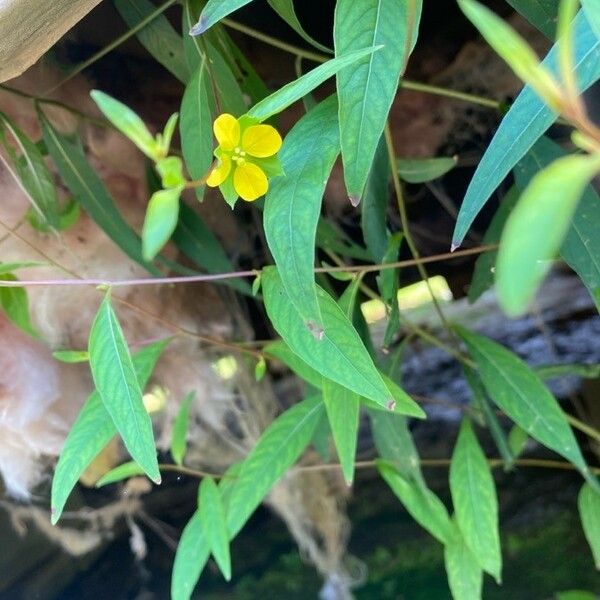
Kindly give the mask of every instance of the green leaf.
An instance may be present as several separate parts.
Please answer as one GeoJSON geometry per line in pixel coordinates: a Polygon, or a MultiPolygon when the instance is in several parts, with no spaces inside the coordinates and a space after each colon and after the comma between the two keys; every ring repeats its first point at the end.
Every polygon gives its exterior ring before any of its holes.
{"type": "Polygon", "coordinates": [[[556,595],[556,600],[597,600],[598,596],[592,592],[581,590],[567,590],[569,591],[559,592],[556,595]]]}
{"type": "Polygon", "coordinates": [[[321,340],[317,340],[305,326],[303,320],[294,307],[275,268],[269,267],[263,270],[263,290],[266,309],[273,326],[292,350],[310,366],[321,374],[357,393],[385,406],[391,405],[393,399],[357,332],[334,300],[318,287],[317,293],[325,330],[321,340]]]}
{"type": "Polygon", "coordinates": [[[393,404],[385,407],[393,412],[422,419],[426,418],[426,414],[418,404],[398,385],[389,377],[380,371],[380,374],[388,390],[392,396],[393,404]]]}
{"type": "Polygon", "coordinates": [[[559,0],[507,0],[507,2],[550,40],[554,40],[556,36],[556,25],[559,0]]]}
{"type": "Polygon", "coordinates": [[[182,465],[186,449],[186,441],[189,424],[189,413],[191,405],[195,397],[195,392],[189,392],[183,400],[173,424],[171,439],[171,445],[170,450],[172,458],[177,465],[182,465]]]}
{"type": "Polygon", "coordinates": [[[322,390],[324,402],[345,481],[348,486],[352,485],[354,474],[354,466],[356,451],[359,421],[360,398],[357,394],[338,384],[326,378],[323,378],[322,390]]]}
{"type": "Polygon", "coordinates": [[[295,12],[293,0],[268,0],[269,4],[277,13],[300,37],[313,46],[323,52],[327,53],[331,53],[331,50],[316,41],[306,33],[295,12]]]}
{"type": "Polygon", "coordinates": [[[581,489],[578,498],[578,506],[583,529],[587,540],[592,551],[596,568],[600,570],[600,494],[597,489],[595,490],[586,482],[581,489]]]}
{"type": "Polygon", "coordinates": [[[337,225],[325,217],[321,216],[317,226],[317,233],[316,242],[319,248],[331,251],[346,257],[367,261],[371,259],[370,253],[364,248],[356,243],[337,225]]]}
{"type": "Polygon", "coordinates": [[[211,477],[204,477],[201,483],[199,493],[199,505],[200,515],[203,525],[203,532],[209,547],[224,577],[228,582],[231,578],[231,563],[229,547],[229,539],[225,513],[220,494],[216,484],[211,477]]]}
{"type": "Polygon", "coordinates": [[[294,373],[314,387],[319,388],[322,386],[322,375],[310,366],[289,348],[289,347],[283,340],[278,340],[269,344],[263,348],[263,352],[268,356],[274,357],[290,368],[294,373]]]}
{"type": "MultiPolygon", "coordinates": [[[[480,162],[469,186],[461,207],[453,237],[453,247],[458,247],[475,218],[490,196],[514,166],[556,119],[558,115],[542,101],[530,87],[526,87],[519,95],[504,118],[480,162]]],[[[581,11],[574,21],[573,28],[575,75],[580,91],[584,91],[600,77],[600,61],[598,57],[600,41],[594,34],[581,11]]],[[[555,44],[542,63],[553,73],[557,73],[557,47],[555,44]]]]}
{"type": "MultiPolygon", "coordinates": [[[[560,250],[560,255],[567,263],[581,278],[600,310],[600,263],[598,258],[600,254],[600,240],[596,234],[597,224],[600,220],[600,198],[592,185],[587,185],[584,190],[571,221],[570,226],[560,250]]],[[[520,189],[524,190],[532,178],[540,171],[557,159],[567,154],[562,148],[543,135],[517,165],[514,170],[516,182],[520,189]]]]}
{"type": "Polygon", "coordinates": [[[600,0],[581,0],[581,2],[585,16],[591,27],[595,33],[597,38],[600,38],[600,0]]]}
{"type": "MultiPolygon", "coordinates": [[[[17,327],[32,337],[39,337],[38,333],[32,325],[30,318],[27,293],[24,287],[4,287],[0,286],[0,307],[10,321],[17,327]]],[[[0,273],[0,281],[18,281],[17,277],[11,273],[0,273]]]]}
{"type": "Polygon", "coordinates": [[[425,485],[420,467],[420,459],[411,434],[408,428],[406,416],[376,410],[368,410],[374,442],[379,456],[386,461],[390,462],[404,479],[425,485]]]}
{"type": "Polygon", "coordinates": [[[295,463],[311,440],[323,410],[323,404],[319,395],[302,401],[283,413],[268,427],[243,463],[232,491],[230,500],[227,506],[227,522],[230,537],[234,537],[240,530],[271,488],[281,477],[291,465],[295,463]]]}
{"type": "Polygon", "coordinates": [[[380,50],[382,46],[376,46],[353,51],[337,57],[322,64],[295,80],[287,84],[256,104],[247,112],[250,117],[263,121],[280,112],[313,90],[322,83],[342,69],[355,63],[364,57],[380,50]]]}
{"type": "Polygon", "coordinates": [[[496,288],[500,304],[509,315],[516,316],[524,313],[549,269],[565,237],[583,191],[592,178],[600,169],[600,156],[575,155],[560,158],[534,176],[508,218],[502,235],[496,269],[496,288]]]}
{"type": "MultiPolygon", "coordinates": [[[[213,136],[212,127],[212,113],[209,101],[210,95],[210,82],[205,60],[204,58],[199,67],[194,72],[184,92],[181,107],[180,131],[182,150],[188,172],[194,180],[199,180],[207,174],[213,160],[212,153],[213,136]]],[[[204,186],[199,186],[195,191],[201,200],[203,194],[204,186]]]]}
{"type": "Polygon", "coordinates": [[[134,111],[124,104],[114,98],[103,92],[98,90],[93,90],[90,95],[107,119],[145,154],[151,159],[156,161],[163,157],[158,152],[158,143],[152,135],[143,121],[134,111]]]}
{"type": "Polygon", "coordinates": [[[150,199],[146,213],[142,233],[142,238],[143,256],[148,261],[152,260],[161,250],[170,238],[176,227],[178,219],[179,209],[179,199],[184,186],[180,187],[160,190],[154,193],[150,199]]]}
{"type": "Polygon", "coordinates": [[[444,544],[451,540],[452,525],[445,506],[435,494],[422,484],[405,478],[390,464],[378,459],[377,466],[380,474],[413,518],[434,537],[444,544]]]}
{"type": "MultiPolygon", "coordinates": [[[[493,285],[495,265],[498,253],[497,249],[480,254],[476,261],[471,283],[468,292],[468,298],[470,303],[474,303],[483,293],[493,285]]],[[[482,245],[487,245],[498,244],[507,219],[519,199],[519,192],[517,186],[512,186],[503,198],[486,232],[482,241],[482,245]]]]}
{"type": "Polygon", "coordinates": [[[254,373],[255,377],[255,381],[260,382],[264,377],[266,373],[266,362],[264,356],[260,356],[260,357],[256,364],[254,373]]]}
{"type": "MultiPolygon", "coordinates": [[[[51,518],[53,525],[58,521],[68,497],[81,475],[97,455],[117,432],[116,428],[97,391],[93,391],[82,408],[65,441],[57,464],[52,482],[51,501],[51,518]]],[[[134,354],[132,359],[139,385],[143,389],[146,385],[158,359],[171,339],[165,339],[151,344],[134,354]]]]}
{"type": "Polygon", "coordinates": [[[168,156],[156,161],[155,167],[161,179],[162,188],[169,189],[182,188],[186,185],[186,180],[183,171],[183,161],[178,156],[168,156]]]}
{"type": "Polygon", "coordinates": [[[529,436],[527,432],[517,425],[514,425],[511,429],[508,436],[508,442],[512,455],[516,458],[521,455],[527,443],[529,436]]]}
{"type": "Polygon", "coordinates": [[[458,0],[459,5],[465,14],[499,56],[504,59],[519,78],[532,87],[545,103],[557,110],[560,105],[561,91],[551,72],[540,61],[534,50],[528,44],[512,27],[486,7],[474,0],[458,0]]]}
{"type": "Polygon", "coordinates": [[[498,505],[494,481],[486,458],[480,447],[469,420],[465,418],[462,423],[451,461],[449,481],[457,523],[466,544],[481,568],[495,577],[496,581],[500,584],[502,563],[498,525],[498,505]]]}
{"type": "Polygon", "coordinates": [[[157,483],[161,481],[157,460],[151,420],[143,404],[142,393],[122,330],[107,295],[101,304],[91,328],[89,340],[89,361],[94,382],[104,405],[121,436],[128,451],[132,457],[144,470],[148,477],[157,483]]]}
{"type": "Polygon", "coordinates": [[[160,275],[160,271],[143,259],[141,248],[141,240],[125,221],[119,212],[101,180],[88,163],[80,144],[73,141],[57,131],[42,112],[39,112],[45,142],[49,152],[62,178],[73,195],[100,228],[131,258],[143,266],[154,275],[160,275]]]}
{"type": "Polygon", "coordinates": [[[534,368],[534,370],[540,379],[544,380],[572,375],[583,378],[592,379],[600,378],[600,363],[569,363],[567,364],[545,365],[540,365],[534,368]]]}
{"type": "Polygon", "coordinates": [[[598,485],[586,464],[564,414],[556,400],[528,365],[509,350],[485,337],[459,327],[454,327],[466,344],[470,353],[477,363],[482,381],[489,395],[498,407],[533,438],[564,457],[575,465],[587,480],[596,487],[598,485]]]}
{"type": "Polygon", "coordinates": [[[279,154],[286,175],[273,180],[267,193],[263,218],[265,235],[287,293],[307,326],[319,332],[324,328],[317,298],[314,273],[316,228],[319,219],[324,188],[339,151],[339,142],[336,97],[332,96],[301,118],[286,137],[279,154]]]}
{"type": "Polygon", "coordinates": [[[454,522],[452,524],[453,534],[444,548],[444,558],[448,581],[453,600],[480,600],[482,596],[483,578],[483,573],[476,560],[475,557],[466,544],[464,539],[459,529],[454,522]]]}
{"type": "Polygon", "coordinates": [[[390,168],[387,148],[385,140],[382,135],[374,157],[361,204],[361,224],[364,240],[374,262],[379,263],[383,260],[388,244],[387,239],[389,235],[387,225],[387,212],[390,195],[389,190],[390,168]]]}
{"type": "Polygon", "coordinates": [[[0,112],[0,142],[4,147],[12,162],[20,183],[41,221],[51,228],[57,229],[59,225],[59,207],[56,189],[53,178],[46,165],[39,149],[4,113],[0,112]],[[6,138],[5,131],[10,134],[16,147],[20,151],[18,156],[14,147],[6,138]]]}
{"type": "Polygon", "coordinates": [[[439,178],[454,168],[457,163],[457,156],[453,157],[444,157],[424,159],[397,159],[397,167],[400,178],[409,183],[415,184],[427,182],[439,178]]]}
{"type": "Polygon", "coordinates": [[[37,261],[19,261],[15,262],[0,262],[0,275],[4,274],[9,273],[18,269],[42,266],[48,266],[48,263],[37,261]]]}
{"type": "Polygon", "coordinates": [[[69,363],[74,363],[87,362],[89,359],[89,354],[87,350],[59,350],[52,353],[53,357],[62,362],[69,363]]]}
{"type": "Polygon", "coordinates": [[[95,487],[99,488],[109,484],[115,483],[131,477],[145,475],[144,471],[136,462],[132,461],[120,465],[114,468],[104,475],[96,482],[95,487]]]}
{"type": "MultiPolygon", "coordinates": [[[[184,54],[181,36],[175,31],[164,14],[159,14],[144,27],[137,32],[137,37],[140,42],[152,56],[179,80],[185,84],[189,76],[184,54]]],[[[115,6],[128,26],[132,28],[156,11],[156,6],[147,0],[114,0],[115,6]]]]}
{"type": "Polygon", "coordinates": [[[371,46],[382,46],[381,51],[365,56],[348,68],[340,70],[337,75],[337,90],[339,101],[339,114],[341,149],[346,187],[352,203],[356,206],[363,195],[375,153],[397,90],[400,77],[405,67],[417,33],[422,5],[421,0],[364,0],[360,2],[353,0],[337,0],[334,21],[334,42],[336,56],[346,56],[350,51],[371,46]]]}
{"type": "MultiPolygon", "coordinates": [[[[219,241],[197,213],[190,207],[181,201],[179,221],[171,239],[181,251],[185,255],[209,273],[233,272],[235,269],[219,241]]],[[[251,295],[251,289],[246,280],[234,278],[220,281],[213,283],[226,285],[246,295],[251,295]]]]}

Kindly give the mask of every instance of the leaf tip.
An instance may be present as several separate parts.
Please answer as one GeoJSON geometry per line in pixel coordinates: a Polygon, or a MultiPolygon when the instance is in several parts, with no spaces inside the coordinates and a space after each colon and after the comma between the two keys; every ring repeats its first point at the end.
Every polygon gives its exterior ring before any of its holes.
{"type": "Polygon", "coordinates": [[[196,36],[200,35],[205,32],[208,28],[207,23],[207,19],[203,16],[201,16],[198,22],[190,29],[189,34],[191,36],[196,36]]]}
{"type": "Polygon", "coordinates": [[[60,517],[60,512],[56,507],[52,506],[50,510],[50,519],[52,526],[56,525],[60,517]]]}
{"type": "Polygon", "coordinates": [[[461,243],[461,241],[455,240],[453,240],[451,244],[450,251],[452,253],[460,247],[461,243]]]}
{"type": "Polygon", "coordinates": [[[360,203],[362,197],[358,194],[350,194],[349,196],[349,200],[351,205],[356,208],[360,203]]]}

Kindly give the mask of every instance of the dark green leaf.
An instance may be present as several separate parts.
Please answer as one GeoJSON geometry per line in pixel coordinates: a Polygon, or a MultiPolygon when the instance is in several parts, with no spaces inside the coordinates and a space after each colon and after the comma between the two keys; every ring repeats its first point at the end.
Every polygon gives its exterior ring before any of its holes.
{"type": "MultiPolygon", "coordinates": [[[[95,390],[89,397],[82,408],[65,441],[56,467],[52,483],[51,502],[51,523],[56,524],[62,512],[68,496],[80,477],[95,457],[107,444],[117,431],[109,414],[102,403],[99,393],[95,390]]],[[[132,359],[139,385],[144,389],[158,359],[170,341],[166,339],[151,344],[134,354],[132,359]]]]}
{"type": "Polygon", "coordinates": [[[500,584],[502,563],[498,525],[498,505],[494,481],[486,458],[480,447],[469,420],[465,418],[462,423],[451,461],[449,481],[457,523],[466,544],[481,568],[495,577],[496,581],[500,584]]]}
{"type": "Polygon", "coordinates": [[[510,5],[522,15],[549,39],[553,41],[556,36],[556,25],[559,0],[506,0],[510,5]]]}
{"type": "Polygon", "coordinates": [[[420,483],[404,478],[391,464],[378,459],[377,466],[382,477],[402,503],[411,516],[425,529],[433,536],[441,542],[446,543],[451,539],[452,525],[445,506],[436,495],[420,483]]]}
{"type": "MultiPolygon", "coordinates": [[[[187,81],[189,74],[183,51],[182,38],[172,27],[165,15],[159,14],[147,25],[141,29],[136,34],[140,42],[154,58],[183,83],[187,81]]],[[[156,6],[147,0],[114,0],[115,6],[128,26],[132,28],[156,11],[156,6]]]]}
{"type": "Polygon", "coordinates": [[[203,527],[203,532],[209,547],[224,577],[228,582],[231,578],[231,563],[229,547],[229,539],[224,508],[222,502],[220,493],[214,481],[211,477],[205,477],[201,483],[199,493],[199,509],[203,527]]]}
{"type": "Polygon", "coordinates": [[[195,396],[195,392],[189,392],[183,400],[173,425],[171,437],[171,446],[170,450],[172,458],[177,465],[182,465],[186,449],[186,445],[189,422],[189,414],[190,408],[195,396]]]}
{"type": "Polygon", "coordinates": [[[457,331],[464,341],[477,364],[482,381],[489,395],[499,408],[532,437],[571,461],[593,485],[598,486],[584,460],[576,440],[563,412],[556,400],[532,370],[519,358],[509,350],[481,335],[456,327],[457,331]]]}
{"type": "Polygon", "coordinates": [[[227,505],[227,522],[230,537],[234,537],[240,530],[271,488],[292,464],[297,460],[311,440],[323,410],[323,404],[320,396],[315,396],[298,403],[281,415],[268,427],[243,463],[232,491],[230,500],[227,505]]]}
{"type": "Polygon", "coordinates": [[[355,206],[362,198],[379,140],[383,131],[391,105],[396,93],[401,74],[404,70],[416,38],[422,5],[421,0],[361,0],[337,0],[334,21],[334,42],[336,56],[343,56],[354,50],[371,46],[384,46],[381,50],[364,57],[349,68],[340,70],[337,75],[337,90],[339,101],[339,112],[341,151],[344,168],[344,177],[349,197],[355,206]]]}
{"type": "Polygon", "coordinates": [[[322,384],[322,375],[310,366],[290,349],[288,345],[283,340],[279,340],[266,345],[263,350],[266,355],[274,357],[290,368],[296,375],[316,388],[320,388],[322,384]]]}
{"type": "MultiPolygon", "coordinates": [[[[504,118],[478,166],[463,201],[453,236],[453,247],[459,246],[475,218],[489,197],[514,166],[557,118],[557,113],[543,103],[530,87],[526,87],[519,95],[504,118]]],[[[575,18],[573,37],[575,44],[575,76],[581,91],[585,90],[600,77],[600,62],[598,56],[600,41],[594,34],[582,13],[575,18]]],[[[553,72],[557,73],[557,46],[555,45],[544,60],[544,64],[553,72]]]]}
{"type": "Polygon", "coordinates": [[[89,361],[95,385],[105,407],[112,419],[133,459],[142,467],[149,478],[157,483],[161,481],[157,460],[151,420],[143,404],[142,393],[122,330],[111,305],[108,294],[101,304],[91,328],[89,340],[89,361]]]}
{"type": "Polygon", "coordinates": [[[104,475],[96,482],[95,487],[99,488],[109,484],[115,483],[131,477],[145,475],[144,471],[136,462],[132,461],[120,465],[114,468],[104,475]]]}
{"type": "Polygon", "coordinates": [[[353,480],[359,420],[360,398],[357,394],[338,384],[326,378],[323,378],[322,393],[330,425],[346,485],[351,485],[353,480]]]}
{"type": "MultiPolygon", "coordinates": [[[[483,293],[493,285],[495,265],[498,252],[494,250],[481,253],[476,261],[472,279],[468,292],[468,298],[470,303],[474,303],[483,293]]],[[[516,186],[512,186],[503,198],[486,232],[482,241],[482,245],[487,245],[498,244],[507,219],[517,202],[519,197],[519,193],[516,186]]]]}
{"type": "Polygon", "coordinates": [[[143,266],[151,273],[155,275],[160,275],[160,271],[144,260],[142,256],[140,239],[124,220],[95,171],[90,167],[80,145],[60,133],[53,127],[44,114],[39,112],[45,142],[50,155],[57,167],[62,178],[75,198],[103,231],[131,258],[143,266]]]}
{"type": "Polygon", "coordinates": [[[415,184],[427,182],[439,178],[454,168],[457,162],[457,157],[438,157],[440,158],[416,159],[397,159],[397,167],[399,176],[405,181],[409,183],[415,184]]]}
{"type": "Polygon", "coordinates": [[[336,98],[332,96],[301,118],[286,137],[279,155],[286,175],[273,180],[267,193],[263,218],[265,234],[287,293],[306,325],[321,331],[323,326],[316,293],[314,273],[316,227],[319,219],[324,188],[339,151],[339,139],[336,98]]]}
{"type": "Polygon", "coordinates": [[[508,442],[512,455],[516,458],[521,455],[527,443],[529,436],[527,432],[522,429],[518,425],[514,425],[510,430],[508,438],[508,442]]]}

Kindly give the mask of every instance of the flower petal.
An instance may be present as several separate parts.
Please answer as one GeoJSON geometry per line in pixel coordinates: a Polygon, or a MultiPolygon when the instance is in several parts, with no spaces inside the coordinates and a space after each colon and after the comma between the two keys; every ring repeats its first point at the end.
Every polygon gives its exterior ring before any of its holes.
{"type": "Polygon", "coordinates": [[[226,180],[230,173],[231,169],[231,161],[230,157],[226,155],[222,155],[218,162],[217,166],[213,168],[206,181],[206,185],[210,187],[216,187],[222,184],[226,180]]]}
{"type": "Polygon", "coordinates": [[[266,193],[268,189],[268,181],[264,172],[257,166],[251,163],[247,162],[242,165],[237,166],[234,172],[233,180],[235,190],[244,201],[253,201],[266,193]]]}
{"type": "Polygon", "coordinates": [[[232,114],[225,113],[216,118],[213,125],[214,134],[220,146],[223,150],[230,151],[234,149],[240,143],[240,126],[238,121],[232,114]]]}
{"type": "Polygon", "coordinates": [[[255,125],[247,128],[242,135],[242,141],[241,148],[251,156],[262,158],[271,156],[277,153],[281,147],[282,143],[282,138],[275,128],[269,125],[255,125]]]}

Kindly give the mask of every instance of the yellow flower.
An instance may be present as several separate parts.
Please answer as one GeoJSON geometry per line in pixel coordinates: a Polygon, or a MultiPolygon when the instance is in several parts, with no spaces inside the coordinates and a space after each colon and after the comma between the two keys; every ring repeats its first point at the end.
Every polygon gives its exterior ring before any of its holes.
{"type": "Polygon", "coordinates": [[[209,187],[219,186],[226,200],[232,205],[238,196],[247,201],[253,201],[264,195],[269,187],[268,178],[280,174],[281,170],[276,155],[282,144],[281,137],[275,128],[269,125],[260,124],[245,115],[237,119],[229,113],[221,114],[214,122],[213,131],[219,145],[214,153],[219,162],[212,170],[206,182],[209,187]]]}

